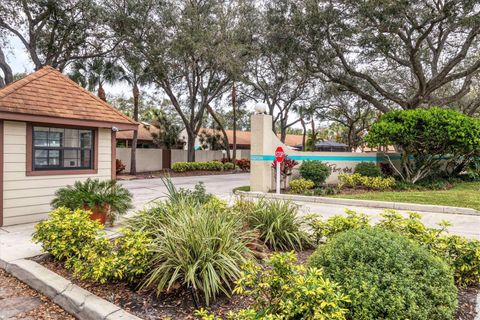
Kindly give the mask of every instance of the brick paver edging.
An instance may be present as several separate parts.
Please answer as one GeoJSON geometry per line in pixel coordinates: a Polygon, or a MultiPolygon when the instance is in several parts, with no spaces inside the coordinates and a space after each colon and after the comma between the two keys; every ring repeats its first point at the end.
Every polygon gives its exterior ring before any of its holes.
{"type": "Polygon", "coordinates": [[[457,207],[432,205],[408,203],[392,202],[383,201],[363,200],[353,199],[335,198],[311,196],[296,195],[253,192],[237,191],[236,194],[254,198],[261,198],[278,199],[295,201],[308,202],[353,206],[377,208],[401,210],[418,211],[453,214],[474,215],[480,215],[480,212],[474,209],[457,207]]]}
{"type": "Polygon", "coordinates": [[[21,259],[10,262],[0,260],[0,267],[34,289],[48,297],[65,310],[81,320],[142,320],[117,306],[105,300],[74,284],[70,281],[32,260],[21,259]]]}

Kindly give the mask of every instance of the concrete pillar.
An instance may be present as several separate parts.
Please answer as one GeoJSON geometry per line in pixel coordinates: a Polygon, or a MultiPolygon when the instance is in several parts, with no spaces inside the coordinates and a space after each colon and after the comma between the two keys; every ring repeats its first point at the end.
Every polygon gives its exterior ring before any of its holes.
{"type": "Polygon", "coordinates": [[[251,191],[260,192],[267,192],[271,189],[272,177],[271,162],[263,157],[268,156],[272,156],[274,151],[272,148],[272,116],[263,114],[255,114],[251,116],[251,160],[250,183],[251,191]]]}

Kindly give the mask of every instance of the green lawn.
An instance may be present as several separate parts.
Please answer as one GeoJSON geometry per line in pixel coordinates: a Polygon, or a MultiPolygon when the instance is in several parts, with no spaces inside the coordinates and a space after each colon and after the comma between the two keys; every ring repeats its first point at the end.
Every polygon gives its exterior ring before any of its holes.
{"type": "Polygon", "coordinates": [[[442,205],[449,206],[472,208],[480,211],[480,182],[472,182],[468,183],[460,183],[453,188],[448,190],[434,191],[415,191],[395,192],[391,191],[387,192],[370,192],[361,194],[347,195],[336,195],[332,197],[341,198],[385,201],[400,202],[406,202],[422,204],[442,205]]]}

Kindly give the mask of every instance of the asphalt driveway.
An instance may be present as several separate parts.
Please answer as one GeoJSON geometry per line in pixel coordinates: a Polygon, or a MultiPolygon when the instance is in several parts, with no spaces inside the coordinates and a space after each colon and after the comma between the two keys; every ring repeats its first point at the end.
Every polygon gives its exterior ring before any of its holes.
{"type": "MultiPolygon", "coordinates": [[[[229,198],[232,194],[232,190],[236,187],[249,185],[249,173],[241,173],[239,174],[211,175],[186,177],[175,177],[171,178],[176,187],[179,188],[193,189],[196,184],[203,181],[207,191],[223,198],[229,198]]],[[[165,197],[166,193],[166,189],[161,179],[158,178],[154,179],[145,179],[139,180],[121,181],[120,183],[132,192],[134,199],[134,203],[135,209],[140,209],[147,203],[153,200],[165,197]]]]}

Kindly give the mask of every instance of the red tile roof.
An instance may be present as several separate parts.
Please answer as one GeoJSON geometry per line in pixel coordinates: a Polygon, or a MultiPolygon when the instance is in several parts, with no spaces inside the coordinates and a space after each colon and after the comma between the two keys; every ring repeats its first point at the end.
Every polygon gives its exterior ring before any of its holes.
{"type": "MultiPolygon", "coordinates": [[[[158,134],[160,130],[156,127],[152,125],[146,126],[144,124],[140,124],[138,127],[138,135],[137,139],[140,140],[153,141],[153,139],[152,132],[158,134]]],[[[118,132],[116,136],[117,140],[132,140],[133,138],[133,133],[132,129],[127,131],[122,131],[118,132]]]]}
{"type": "MultiPolygon", "coordinates": [[[[237,131],[236,134],[237,141],[237,145],[250,145],[251,141],[251,132],[247,131],[237,131]]],[[[294,146],[302,144],[302,135],[295,135],[287,134],[285,142],[286,146],[294,146]]],[[[222,131],[206,128],[202,128],[199,132],[200,135],[203,132],[219,134],[223,137],[222,131]]],[[[233,130],[225,130],[230,144],[234,143],[233,142],[233,130]]]]}
{"type": "Polygon", "coordinates": [[[123,126],[123,128],[135,128],[138,124],[130,118],[97,97],[77,84],[66,76],[50,66],[47,66],[1,89],[0,90],[0,113],[23,115],[30,115],[42,117],[49,117],[106,123],[123,126]]]}

